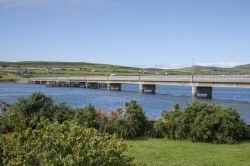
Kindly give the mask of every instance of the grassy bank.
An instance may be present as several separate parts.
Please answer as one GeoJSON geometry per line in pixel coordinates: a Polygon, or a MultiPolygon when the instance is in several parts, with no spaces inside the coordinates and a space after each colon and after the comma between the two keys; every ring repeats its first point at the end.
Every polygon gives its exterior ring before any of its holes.
{"type": "Polygon", "coordinates": [[[138,139],[140,140],[126,141],[131,147],[127,153],[135,158],[136,163],[144,163],[149,166],[154,166],[179,165],[192,166],[196,165],[215,166],[250,166],[250,141],[237,144],[230,145],[220,144],[198,143],[193,143],[189,141],[177,141],[162,139],[138,139]]]}
{"type": "Polygon", "coordinates": [[[18,79],[15,75],[11,74],[0,74],[0,82],[14,82],[18,80],[18,79]]]}

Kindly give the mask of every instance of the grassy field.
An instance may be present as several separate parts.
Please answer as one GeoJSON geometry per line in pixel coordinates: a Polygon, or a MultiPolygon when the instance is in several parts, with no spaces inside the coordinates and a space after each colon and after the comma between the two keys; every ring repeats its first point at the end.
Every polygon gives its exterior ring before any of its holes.
{"type": "Polygon", "coordinates": [[[22,77],[32,77],[55,76],[71,76],[94,75],[108,75],[112,74],[121,75],[155,75],[157,70],[158,74],[164,74],[168,70],[145,69],[130,67],[113,65],[103,64],[82,63],[74,62],[76,63],[70,62],[0,62],[0,76],[7,75],[14,75],[22,77]],[[20,71],[25,71],[21,73],[20,71]]]}
{"type": "Polygon", "coordinates": [[[129,149],[128,154],[136,158],[135,159],[136,163],[142,163],[149,166],[184,166],[250,166],[250,141],[232,145],[201,143],[193,143],[189,141],[177,141],[162,139],[142,139],[140,140],[126,141],[131,146],[129,149]]]}
{"type": "Polygon", "coordinates": [[[8,73],[4,74],[0,74],[0,82],[10,82],[18,80],[18,77],[15,75],[8,73]]]}

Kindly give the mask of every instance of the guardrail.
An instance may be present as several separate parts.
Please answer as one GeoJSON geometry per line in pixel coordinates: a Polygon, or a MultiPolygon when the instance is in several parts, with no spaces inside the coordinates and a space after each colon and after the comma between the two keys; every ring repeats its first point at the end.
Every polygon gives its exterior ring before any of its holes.
{"type": "Polygon", "coordinates": [[[195,75],[194,74],[193,79],[191,75],[171,75],[167,76],[91,76],[71,77],[50,77],[34,78],[30,78],[31,81],[141,81],[148,82],[146,81],[155,82],[204,82],[219,82],[219,83],[223,82],[228,83],[226,82],[243,83],[250,83],[250,75],[195,75]]]}

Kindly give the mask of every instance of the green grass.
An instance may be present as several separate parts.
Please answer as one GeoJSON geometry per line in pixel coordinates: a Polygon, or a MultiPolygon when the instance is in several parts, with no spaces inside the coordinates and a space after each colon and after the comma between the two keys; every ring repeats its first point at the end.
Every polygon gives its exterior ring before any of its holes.
{"type": "Polygon", "coordinates": [[[16,75],[8,74],[0,74],[0,82],[10,82],[18,80],[17,79],[15,76],[16,75]]]}
{"type": "Polygon", "coordinates": [[[128,153],[131,156],[135,157],[135,163],[142,163],[149,166],[168,166],[166,165],[175,166],[222,166],[250,166],[250,141],[237,144],[230,145],[226,144],[220,144],[198,143],[193,143],[189,141],[176,141],[164,139],[143,139],[139,140],[126,141],[130,146],[128,153]]]}

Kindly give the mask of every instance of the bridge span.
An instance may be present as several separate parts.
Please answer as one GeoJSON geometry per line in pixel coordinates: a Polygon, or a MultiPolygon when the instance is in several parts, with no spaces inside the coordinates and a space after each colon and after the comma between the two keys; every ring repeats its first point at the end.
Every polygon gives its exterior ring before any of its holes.
{"type": "Polygon", "coordinates": [[[44,84],[47,86],[69,86],[90,88],[107,87],[108,90],[116,90],[120,91],[122,84],[139,84],[139,90],[141,93],[148,92],[155,93],[156,89],[156,85],[169,85],[188,86],[192,86],[192,96],[198,97],[201,94],[205,94],[207,98],[212,98],[213,87],[222,87],[245,88],[250,88],[250,75],[193,75],[195,76],[189,75],[170,75],[162,76],[157,76],[90,76],[68,77],[48,77],[34,78],[30,78],[30,83],[40,84],[44,84]]]}

